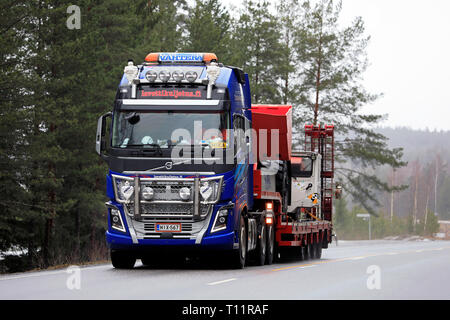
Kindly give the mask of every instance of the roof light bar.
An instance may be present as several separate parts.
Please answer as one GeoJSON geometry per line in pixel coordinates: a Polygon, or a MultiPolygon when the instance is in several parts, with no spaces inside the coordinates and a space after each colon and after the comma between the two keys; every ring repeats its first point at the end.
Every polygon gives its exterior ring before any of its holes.
{"type": "Polygon", "coordinates": [[[213,53],[149,53],[145,59],[146,62],[155,63],[177,63],[175,62],[182,63],[209,63],[213,61],[218,62],[217,56],[213,53]]]}

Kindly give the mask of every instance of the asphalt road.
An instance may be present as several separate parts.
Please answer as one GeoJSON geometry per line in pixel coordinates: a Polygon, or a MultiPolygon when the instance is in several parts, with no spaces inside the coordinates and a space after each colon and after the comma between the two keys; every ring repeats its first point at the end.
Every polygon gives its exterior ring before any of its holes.
{"type": "Polygon", "coordinates": [[[116,270],[110,264],[58,270],[15,274],[0,276],[0,300],[31,299],[111,299],[124,300],[128,299],[171,300],[287,300],[396,299],[404,300],[415,299],[450,299],[450,241],[363,241],[355,242],[339,241],[339,246],[332,244],[329,249],[323,251],[322,260],[295,261],[260,267],[248,267],[243,270],[217,269],[202,265],[190,264],[177,267],[143,267],[139,260],[134,270],[116,270]]]}

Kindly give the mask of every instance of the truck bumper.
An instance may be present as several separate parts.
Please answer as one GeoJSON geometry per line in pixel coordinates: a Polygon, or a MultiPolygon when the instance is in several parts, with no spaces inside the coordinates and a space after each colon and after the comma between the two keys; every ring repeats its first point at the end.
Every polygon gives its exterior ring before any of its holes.
{"type": "Polygon", "coordinates": [[[113,250],[138,251],[146,252],[151,251],[177,250],[185,252],[195,251],[232,250],[234,243],[234,232],[224,233],[204,236],[200,244],[196,244],[194,239],[152,239],[138,240],[138,244],[134,243],[129,235],[124,235],[113,233],[106,231],[106,241],[109,248],[113,250]]]}

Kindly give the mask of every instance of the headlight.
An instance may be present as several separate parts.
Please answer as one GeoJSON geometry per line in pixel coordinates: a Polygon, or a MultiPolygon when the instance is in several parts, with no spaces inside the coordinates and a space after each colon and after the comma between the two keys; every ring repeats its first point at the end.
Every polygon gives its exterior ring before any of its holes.
{"type": "Polygon", "coordinates": [[[134,179],[129,177],[120,176],[112,175],[114,188],[115,192],[116,201],[120,203],[125,203],[133,200],[133,196],[135,188],[134,187],[134,179]]]}
{"type": "Polygon", "coordinates": [[[119,192],[120,190],[120,193],[127,202],[130,199],[134,192],[134,188],[130,183],[129,181],[125,181],[120,187],[119,192]]]}
{"type": "Polygon", "coordinates": [[[212,187],[211,187],[209,182],[204,182],[200,188],[200,193],[202,197],[205,201],[209,199],[211,196],[213,192],[213,191],[212,187]]]}
{"type": "Polygon", "coordinates": [[[200,194],[204,202],[205,201],[210,202],[214,202],[218,201],[220,196],[221,190],[222,178],[216,179],[218,178],[209,178],[205,179],[202,179],[200,189],[200,194]]]}
{"type": "Polygon", "coordinates": [[[185,201],[189,200],[191,196],[191,192],[189,188],[185,187],[184,187],[180,189],[179,194],[181,199],[185,201]]]}

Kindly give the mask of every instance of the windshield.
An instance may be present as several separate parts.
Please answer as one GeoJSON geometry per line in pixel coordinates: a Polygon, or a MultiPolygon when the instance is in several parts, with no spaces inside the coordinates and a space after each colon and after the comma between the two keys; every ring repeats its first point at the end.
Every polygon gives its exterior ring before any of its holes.
{"type": "Polygon", "coordinates": [[[291,167],[292,177],[296,178],[303,177],[312,177],[313,161],[310,157],[293,157],[291,161],[291,167]]]}
{"type": "Polygon", "coordinates": [[[115,112],[114,119],[112,146],[118,148],[124,148],[136,146],[153,146],[162,148],[168,148],[179,145],[201,145],[208,146],[212,148],[226,148],[227,144],[226,129],[229,129],[229,118],[227,113],[223,112],[205,112],[152,111],[148,112],[115,112]]]}

